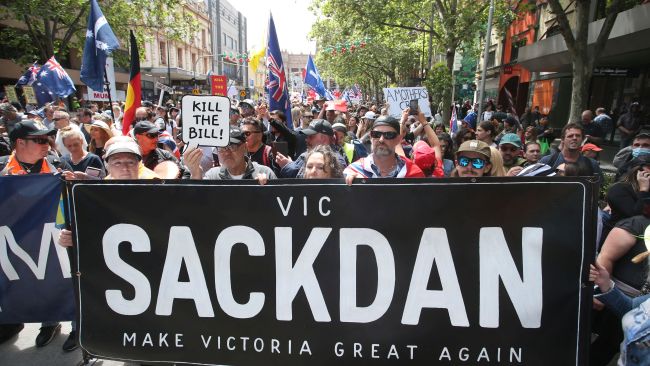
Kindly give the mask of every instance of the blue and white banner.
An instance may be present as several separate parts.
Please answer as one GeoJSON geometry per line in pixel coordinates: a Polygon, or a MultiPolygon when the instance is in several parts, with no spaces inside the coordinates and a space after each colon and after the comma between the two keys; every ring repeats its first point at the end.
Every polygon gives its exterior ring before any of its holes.
{"type": "Polygon", "coordinates": [[[56,244],[59,232],[55,225],[61,192],[61,185],[59,177],[48,175],[28,175],[0,177],[0,324],[30,322],[73,320],[75,314],[74,297],[69,260],[66,249],[56,244]]]}

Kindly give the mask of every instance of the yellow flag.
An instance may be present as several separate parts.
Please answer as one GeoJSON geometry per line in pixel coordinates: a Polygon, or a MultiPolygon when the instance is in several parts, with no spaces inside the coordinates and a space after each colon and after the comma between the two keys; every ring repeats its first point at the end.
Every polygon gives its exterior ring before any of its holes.
{"type": "Polygon", "coordinates": [[[259,65],[261,58],[265,56],[266,50],[266,46],[265,46],[260,49],[251,55],[249,64],[251,68],[251,69],[254,73],[257,69],[259,65]]]}

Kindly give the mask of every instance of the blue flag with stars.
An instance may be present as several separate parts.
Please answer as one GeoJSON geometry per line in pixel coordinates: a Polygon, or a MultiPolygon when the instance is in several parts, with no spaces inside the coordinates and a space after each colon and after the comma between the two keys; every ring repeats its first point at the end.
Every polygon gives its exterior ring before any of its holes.
{"type": "Polygon", "coordinates": [[[66,97],[76,91],[74,84],[70,77],[65,70],[56,60],[53,55],[39,70],[36,76],[35,85],[39,87],[43,86],[47,88],[51,93],[60,97],[66,97]]]}
{"type": "Polygon", "coordinates": [[[119,42],[106,20],[96,0],[90,0],[91,6],[88,22],[84,49],[80,74],[80,78],[83,82],[94,90],[100,91],[104,90],[104,76],[106,59],[111,52],[119,47],[119,42]]]}
{"type": "Polygon", "coordinates": [[[328,92],[320,75],[314,63],[311,55],[309,55],[307,64],[304,82],[312,88],[322,97],[324,97],[328,100],[334,99],[332,95],[328,92]]]}

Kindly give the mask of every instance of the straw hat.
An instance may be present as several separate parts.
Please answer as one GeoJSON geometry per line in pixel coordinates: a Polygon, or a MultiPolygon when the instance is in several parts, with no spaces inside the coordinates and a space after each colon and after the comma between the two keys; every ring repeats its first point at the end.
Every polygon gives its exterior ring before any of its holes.
{"type": "Polygon", "coordinates": [[[111,129],[105,122],[97,120],[93,120],[92,124],[84,124],[84,128],[90,133],[91,128],[96,127],[96,128],[100,128],[105,131],[108,134],[109,138],[113,137],[114,135],[113,131],[111,129]]]}

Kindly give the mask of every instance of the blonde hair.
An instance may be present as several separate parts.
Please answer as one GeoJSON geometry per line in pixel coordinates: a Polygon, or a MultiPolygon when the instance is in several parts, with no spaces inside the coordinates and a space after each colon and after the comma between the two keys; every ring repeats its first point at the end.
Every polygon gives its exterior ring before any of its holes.
{"type": "Polygon", "coordinates": [[[501,177],[506,176],[506,173],[503,160],[500,151],[493,147],[490,147],[491,156],[490,161],[491,165],[490,176],[494,176],[501,177]]]}
{"type": "Polygon", "coordinates": [[[83,140],[84,140],[84,135],[82,134],[77,130],[72,127],[68,126],[66,126],[59,131],[61,135],[61,139],[62,141],[68,138],[77,138],[83,140]]]}

